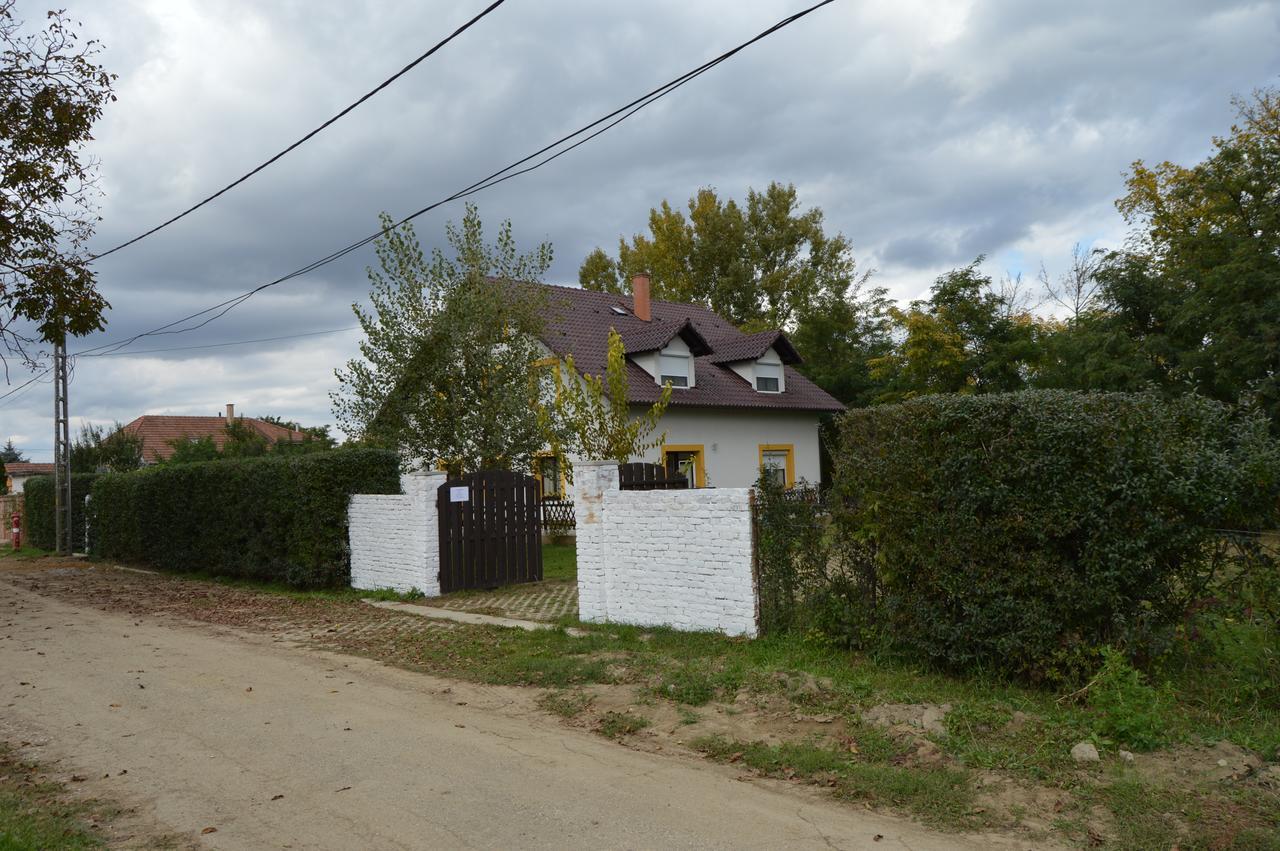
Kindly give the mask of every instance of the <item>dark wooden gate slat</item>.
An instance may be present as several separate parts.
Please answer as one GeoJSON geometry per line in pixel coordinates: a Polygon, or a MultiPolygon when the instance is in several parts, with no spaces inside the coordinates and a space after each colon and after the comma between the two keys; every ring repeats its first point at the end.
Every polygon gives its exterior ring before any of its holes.
{"type": "Polygon", "coordinates": [[[534,477],[509,471],[482,471],[446,481],[437,492],[440,563],[440,585],[442,593],[466,589],[489,588],[519,582],[542,580],[541,535],[543,516],[537,481],[534,477]],[[458,502],[452,502],[451,493],[454,487],[466,487],[468,499],[458,502]]]}

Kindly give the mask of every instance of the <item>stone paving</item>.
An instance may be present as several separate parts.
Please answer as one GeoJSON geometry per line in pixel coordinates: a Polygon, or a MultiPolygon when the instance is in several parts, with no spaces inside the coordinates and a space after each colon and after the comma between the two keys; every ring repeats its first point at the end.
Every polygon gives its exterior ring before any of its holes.
{"type": "Polygon", "coordinates": [[[474,612],[524,620],[554,622],[566,616],[576,616],[579,607],[576,582],[546,581],[509,586],[491,591],[478,591],[459,592],[442,597],[419,601],[420,606],[474,612]]]}

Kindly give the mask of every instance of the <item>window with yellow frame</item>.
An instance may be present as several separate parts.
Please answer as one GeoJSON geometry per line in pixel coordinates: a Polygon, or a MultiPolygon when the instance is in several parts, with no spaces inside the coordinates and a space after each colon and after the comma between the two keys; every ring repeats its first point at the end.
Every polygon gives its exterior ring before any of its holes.
{"type": "Polygon", "coordinates": [[[667,444],[662,447],[662,465],[671,473],[683,473],[694,486],[699,488],[706,487],[705,455],[703,444],[667,444]]]}
{"type": "Polygon", "coordinates": [[[553,452],[543,452],[536,455],[533,460],[533,476],[539,480],[541,499],[564,499],[567,489],[567,482],[565,472],[560,464],[560,460],[553,452]]]}
{"type": "Polygon", "coordinates": [[[759,449],[759,467],[762,474],[784,488],[790,488],[796,484],[794,464],[794,444],[760,444],[759,449]]]}

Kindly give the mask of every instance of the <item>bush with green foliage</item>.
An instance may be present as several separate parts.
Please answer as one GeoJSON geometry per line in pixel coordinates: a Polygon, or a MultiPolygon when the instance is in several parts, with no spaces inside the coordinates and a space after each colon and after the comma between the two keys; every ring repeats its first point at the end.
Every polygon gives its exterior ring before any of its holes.
{"type": "MultiPolygon", "coordinates": [[[[46,550],[56,550],[56,523],[54,478],[50,476],[38,476],[27,479],[24,489],[24,510],[23,531],[26,545],[46,550]]],[[[98,475],[86,473],[72,475],[72,490],[71,543],[73,552],[83,552],[85,548],[85,497],[89,494],[98,475]]]]}
{"type": "Polygon", "coordinates": [[[1150,750],[1160,745],[1167,734],[1168,724],[1164,712],[1166,701],[1163,695],[1148,683],[1142,673],[1133,668],[1122,652],[1111,648],[1102,648],[1103,665],[1087,689],[1089,707],[1099,715],[1095,727],[1101,734],[1121,744],[1140,750],[1150,750]]]}
{"type": "Polygon", "coordinates": [[[203,571],[218,575],[281,582],[296,587],[334,587],[349,582],[349,554],[347,540],[347,506],[352,493],[399,493],[398,457],[393,452],[371,449],[346,449],[310,455],[290,455],[159,466],[130,473],[101,475],[93,486],[91,555],[174,570],[203,571]]]}
{"type": "Polygon", "coordinates": [[[895,405],[849,411],[843,418],[834,457],[838,537],[857,540],[875,549],[877,640],[947,668],[999,670],[1033,680],[1076,680],[1097,668],[1102,647],[1124,647],[1132,660],[1144,665],[1171,647],[1184,616],[1212,593],[1222,528],[1274,528],[1280,479],[1280,447],[1262,414],[1193,396],[1165,399],[1155,395],[1030,391],[1012,394],[927,396],[895,405]]]}

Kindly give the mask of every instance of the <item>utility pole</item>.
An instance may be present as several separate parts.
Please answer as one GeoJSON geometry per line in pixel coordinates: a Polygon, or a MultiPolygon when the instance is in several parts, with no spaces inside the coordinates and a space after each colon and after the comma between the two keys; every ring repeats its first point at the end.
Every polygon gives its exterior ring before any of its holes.
{"type": "Polygon", "coordinates": [[[65,337],[55,345],[54,358],[54,386],[55,390],[54,411],[55,432],[54,455],[55,503],[55,529],[56,553],[64,556],[72,554],[72,498],[69,425],[68,376],[65,337]]]}

